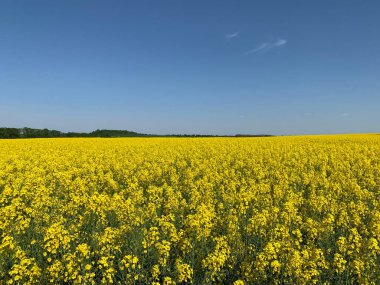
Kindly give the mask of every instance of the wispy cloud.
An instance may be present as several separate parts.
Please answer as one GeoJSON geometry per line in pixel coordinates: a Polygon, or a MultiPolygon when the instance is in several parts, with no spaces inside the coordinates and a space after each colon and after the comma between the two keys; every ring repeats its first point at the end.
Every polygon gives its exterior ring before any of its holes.
{"type": "Polygon", "coordinates": [[[239,32],[238,31],[230,34],[226,34],[225,37],[226,40],[232,40],[232,39],[237,37],[239,36],[239,32]]]}
{"type": "Polygon", "coordinates": [[[246,52],[247,56],[249,54],[255,54],[264,53],[269,51],[275,48],[278,48],[287,44],[287,40],[283,39],[278,39],[274,42],[266,42],[259,45],[253,49],[250,50],[246,52]]]}
{"type": "Polygon", "coordinates": [[[346,117],[350,115],[349,113],[342,113],[341,115],[342,117],[346,117]]]}

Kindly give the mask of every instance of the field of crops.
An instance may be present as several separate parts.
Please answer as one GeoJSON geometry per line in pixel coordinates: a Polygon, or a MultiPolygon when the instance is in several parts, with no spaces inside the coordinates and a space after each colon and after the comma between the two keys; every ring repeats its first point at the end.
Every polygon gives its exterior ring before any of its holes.
{"type": "Polygon", "coordinates": [[[176,138],[0,140],[0,284],[272,284],[380,284],[380,135],[283,137],[263,138],[176,138]]]}

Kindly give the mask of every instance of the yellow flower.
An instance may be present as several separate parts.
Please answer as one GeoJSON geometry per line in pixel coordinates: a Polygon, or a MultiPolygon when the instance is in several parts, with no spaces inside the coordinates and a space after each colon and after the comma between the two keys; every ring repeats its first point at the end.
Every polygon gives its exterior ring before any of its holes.
{"type": "Polygon", "coordinates": [[[380,284],[379,265],[380,241],[380,203],[378,197],[380,181],[380,135],[307,136],[252,138],[78,138],[15,140],[0,140],[0,274],[1,284],[129,284],[212,284],[322,284],[351,282],[357,284],[380,284]]]}

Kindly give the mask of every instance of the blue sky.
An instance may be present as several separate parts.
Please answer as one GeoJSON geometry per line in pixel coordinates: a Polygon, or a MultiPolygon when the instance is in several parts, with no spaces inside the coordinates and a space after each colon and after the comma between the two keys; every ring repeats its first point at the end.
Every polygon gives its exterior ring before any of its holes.
{"type": "Polygon", "coordinates": [[[244,133],[293,134],[370,132],[380,132],[380,0],[346,0],[229,1],[141,0],[137,1],[61,0],[1,0],[0,5],[0,126],[49,128],[67,131],[90,131],[97,128],[122,129],[161,134],[174,133],[228,134],[244,133]]]}

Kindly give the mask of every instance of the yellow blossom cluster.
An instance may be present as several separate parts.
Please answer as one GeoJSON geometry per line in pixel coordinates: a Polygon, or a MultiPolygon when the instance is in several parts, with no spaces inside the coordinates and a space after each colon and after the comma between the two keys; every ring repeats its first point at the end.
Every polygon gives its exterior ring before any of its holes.
{"type": "Polygon", "coordinates": [[[0,284],[240,284],[380,284],[380,135],[337,135],[331,136],[271,137],[265,138],[95,138],[0,140],[0,284]]]}

